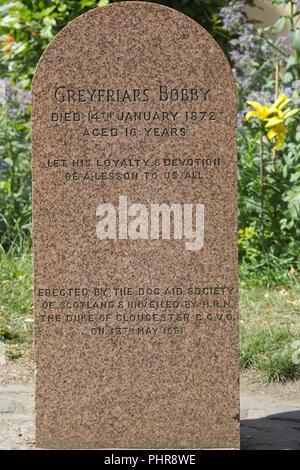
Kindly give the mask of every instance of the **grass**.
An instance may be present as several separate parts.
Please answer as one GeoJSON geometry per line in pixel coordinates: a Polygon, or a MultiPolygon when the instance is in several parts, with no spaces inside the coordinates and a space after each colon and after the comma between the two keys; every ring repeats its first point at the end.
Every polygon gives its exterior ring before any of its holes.
{"type": "Polygon", "coordinates": [[[283,381],[300,378],[300,365],[294,360],[298,349],[300,358],[300,344],[294,343],[300,339],[300,284],[286,285],[280,285],[271,290],[260,287],[248,287],[244,280],[240,288],[240,364],[242,369],[256,368],[267,381],[283,381]]]}
{"type": "MultiPolygon", "coordinates": [[[[242,277],[240,284],[240,363],[242,369],[255,369],[262,378],[267,381],[285,381],[300,378],[300,364],[296,365],[292,358],[300,355],[300,283],[295,281],[296,277],[293,275],[294,282],[275,286],[271,289],[261,286],[261,278],[255,286],[253,277],[249,278],[242,277]],[[299,341],[298,345],[294,341],[299,341]]],[[[6,351],[8,359],[15,359],[21,356],[33,358],[33,297],[32,274],[32,251],[29,243],[24,242],[21,247],[13,247],[8,253],[0,252],[0,340],[6,342],[6,351]]],[[[291,279],[289,275],[280,278],[291,279]]]]}
{"type": "Polygon", "coordinates": [[[0,340],[6,342],[6,354],[8,358],[13,359],[23,356],[33,358],[33,330],[34,326],[33,317],[32,253],[29,242],[24,241],[21,247],[12,247],[8,254],[0,250],[0,340]]]}

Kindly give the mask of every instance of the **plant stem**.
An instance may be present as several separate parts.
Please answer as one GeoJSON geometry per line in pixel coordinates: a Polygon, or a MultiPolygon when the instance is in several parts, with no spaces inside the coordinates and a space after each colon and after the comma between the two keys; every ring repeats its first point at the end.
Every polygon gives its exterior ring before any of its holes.
{"type": "MultiPolygon", "coordinates": [[[[291,2],[291,13],[289,17],[290,23],[290,27],[291,31],[295,31],[296,29],[294,19],[294,17],[297,17],[298,15],[294,13],[294,4],[295,3],[291,2]]],[[[294,51],[295,51],[297,67],[296,70],[297,70],[298,78],[300,78],[300,56],[299,52],[297,48],[293,47],[294,51]]],[[[298,22],[298,17],[297,20],[298,22]]]]}
{"type": "Polygon", "coordinates": [[[264,255],[265,253],[265,249],[264,230],[264,192],[263,179],[264,175],[263,158],[263,135],[262,126],[260,129],[260,210],[261,232],[261,239],[262,251],[264,255]]]}
{"type": "MultiPolygon", "coordinates": [[[[277,100],[279,93],[279,60],[276,60],[275,75],[275,100],[277,100]]],[[[273,152],[273,171],[275,174],[276,170],[276,150],[275,145],[274,143],[273,152]]]]}
{"type": "Polygon", "coordinates": [[[271,41],[264,36],[264,35],[257,32],[258,31],[253,30],[253,34],[259,37],[264,40],[273,48],[278,52],[282,54],[283,56],[287,58],[289,57],[288,54],[287,54],[278,47],[271,41]]]}

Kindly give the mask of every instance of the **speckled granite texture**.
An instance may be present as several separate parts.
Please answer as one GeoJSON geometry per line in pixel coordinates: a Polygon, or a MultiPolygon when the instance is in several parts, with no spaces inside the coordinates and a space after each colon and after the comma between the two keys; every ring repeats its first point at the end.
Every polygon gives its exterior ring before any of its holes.
{"type": "Polygon", "coordinates": [[[239,447],[237,228],[237,170],[235,85],[228,62],[216,43],[203,28],[187,17],[169,8],[149,3],[125,2],[95,9],[79,17],[61,31],[45,51],[38,65],[32,87],[33,199],[37,384],[36,389],[36,446],[47,448],[174,448],[190,449],[239,447]],[[171,230],[170,239],[122,239],[117,229],[117,238],[100,240],[96,235],[97,207],[105,202],[118,207],[120,196],[127,196],[128,206],[138,203],[149,209],[150,204],[204,204],[204,246],[194,251],[186,249],[186,238],[175,239],[171,230]]]}

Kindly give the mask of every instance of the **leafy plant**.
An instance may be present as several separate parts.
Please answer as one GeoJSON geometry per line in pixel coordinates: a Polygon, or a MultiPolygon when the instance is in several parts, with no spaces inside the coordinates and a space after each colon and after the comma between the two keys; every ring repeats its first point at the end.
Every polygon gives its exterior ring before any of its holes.
{"type": "Polygon", "coordinates": [[[29,231],[31,226],[31,182],[29,124],[29,93],[22,88],[22,82],[12,87],[10,79],[5,79],[0,81],[0,169],[0,239],[3,246],[8,248],[12,241],[29,231]]]}
{"type": "Polygon", "coordinates": [[[41,0],[37,1],[31,0],[19,0],[0,5],[0,29],[1,33],[0,40],[2,45],[1,52],[1,72],[2,76],[11,77],[14,83],[17,81],[24,81],[24,86],[30,89],[31,80],[38,62],[44,50],[53,38],[61,29],[78,16],[93,8],[109,3],[109,0],[102,0],[98,1],[88,0],[41,0]]]}
{"type": "Polygon", "coordinates": [[[261,28],[244,14],[244,2],[231,1],[219,13],[229,37],[230,49],[229,53],[237,85],[239,111],[238,118],[239,238],[240,261],[244,270],[258,277],[258,272],[265,279],[277,279],[278,270],[294,268],[300,264],[300,252],[299,248],[300,226],[299,220],[300,206],[299,176],[300,156],[300,136],[297,116],[285,122],[288,117],[284,112],[287,108],[263,116],[263,112],[268,110],[281,93],[297,107],[300,103],[300,86],[297,49],[299,2],[284,2],[286,7],[290,7],[290,13],[283,16],[272,26],[261,28]],[[254,123],[246,124],[245,118],[249,113],[266,120],[260,129],[254,123]],[[288,36],[278,35],[288,22],[292,33],[288,36]],[[270,152],[270,144],[267,136],[275,142],[273,152],[270,152]],[[280,115],[282,121],[274,121],[280,115]],[[250,109],[254,102],[255,111],[250,109]]]}

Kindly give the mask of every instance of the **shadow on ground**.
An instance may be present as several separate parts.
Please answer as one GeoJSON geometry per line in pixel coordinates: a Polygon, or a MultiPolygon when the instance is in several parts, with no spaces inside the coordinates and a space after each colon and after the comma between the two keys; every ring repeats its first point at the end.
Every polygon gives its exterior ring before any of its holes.
{"type": "Polygon", "coordinates": [[[241,450],[300,450],[300,410],[292,411],[275,414],[256,419],[245,419],[241,420],[241,450]]]}

